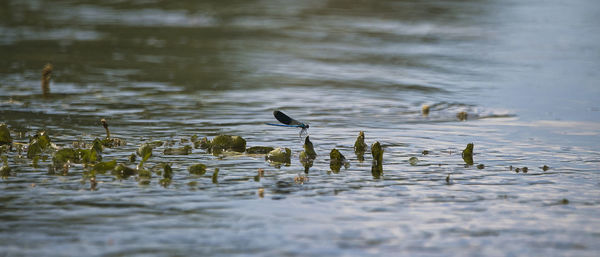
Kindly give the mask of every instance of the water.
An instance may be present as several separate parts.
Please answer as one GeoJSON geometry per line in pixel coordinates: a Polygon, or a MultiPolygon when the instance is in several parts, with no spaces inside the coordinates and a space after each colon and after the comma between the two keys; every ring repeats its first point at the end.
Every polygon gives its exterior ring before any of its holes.
{"type": "Polygon", "coordinates": [[[282,256],[595,256],[599,254],[600,222],[599,132],[600,5],[593,0],[559,1],[381,1],[363,2],[343,1],[216,1],[212,2],[106,1],[3,1],[0,10],[0,121],[9,124],[16,142],[25,142],[36,130],[47,130],[55,144],[68,147],[75,140],[90,141],[105,134],[99,119],[108,119],[113,136],[127,140],[125,147],[106,150],[102,158],[124,163],[140,144],[151,140],[174,141],[175,148],[191,136],[242,135],[250,146],[279,146],[292,148],[292,164],[278,168],[270,165],[261,156],[229,155],[219,158],[195,148],[191,155],[164,155],[160,146],[145,166],[170,161],[175,172],[172,184],[164,188],[155,174],[150,185],[141,185],[133,178],[118,180],[110,175],[98,175],[97,191],[92,191],[81,164],[72,166],[67,176],[47,175],[48,160],[36,168],[15,152],[9,153],[9,164],[17,174],[0,181],[0,252],[7,256],[58,255],[127,256],[143,255],[282,256]],[[310,124],[310,136],[319,155],[304,184],[293,183],[304,170],[297,157],[302,148],[297,130],[268,126],[275,108],[310,124]],[[360,163],[351,149],[360,130],[365,131],[367,143],[381,142],[384,148],[384,177],[376,180],[370,173],[371,157],[360,163]],[[52,98],[41,98],[40,71],[47,61],[53,64],[52,98]],[[351,166],[335,174],[330,171],[328,153],[336,147],[350,160],[351,166]],[[475,144],[475,166],[466,166],[459,153],[470,141],[475,144]],[[189,175],[186,168],[199,161],[210,168],[205,176],[189,175]],[[216,167],[220,168],[219,184],[213,184],[210,176],[216,167]],[[455,115],[462,110],[469,114],[467,121],[459,122],[455,115]],[[432,107],[428,118],[420,114],[424,103],[432,107]],[[265,178],[253,181],[259,167],[265,169],[265,178]],[[530,168],[527,173],[511,171],[510,166],[530,168]],[[409,165],[409,157],[419,157],[417,165],[409,165]]]}

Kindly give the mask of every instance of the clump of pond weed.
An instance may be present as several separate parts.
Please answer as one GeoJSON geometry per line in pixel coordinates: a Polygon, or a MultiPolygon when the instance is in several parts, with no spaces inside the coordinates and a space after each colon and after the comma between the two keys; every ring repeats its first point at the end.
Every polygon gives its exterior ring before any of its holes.
{"type": "Polygon", "coordinates": [[[371,151],[373,159],[371,173],[372,171],[372,176],[375,178],[380,178],[383,174],[383,155],[384,151],[381,145],[377,140],[371,147],[371,151]]]}
{"type": "Polygon", "coordinates": [[[343,165],[346,169],[350,166],[350,165],[349,161],[342,155],[340,151],[335,148],[331,150],[330,155],[330,168],[334,173],[338,173],[340,170],[343,165]]]}

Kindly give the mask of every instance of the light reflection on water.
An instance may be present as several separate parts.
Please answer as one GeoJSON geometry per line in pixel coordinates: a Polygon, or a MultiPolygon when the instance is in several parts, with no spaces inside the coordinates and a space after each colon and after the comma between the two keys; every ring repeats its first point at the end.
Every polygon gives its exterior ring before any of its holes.
{"type": "MultiPolygon", "coordinates": [[[[11,153],[9,163],[18,174],[0,182],[1,250],[11,255],[78,255],[81,251],[94,255],[280,255],[305,256],[346,255],[359,256],[424,255],[563,255],[592,256],[598,252],[598,166],[600,156],[596,141],[599,129],[597,106],[587,99],[597,98],[594,75],[569,74],[586,100],[580,103],[567,96],[564,104],[544,103],[543,99],[560,99],[566,84],[547,75],[564,67],[546,64],[547,59],[518,58],[518,52],[538,53],[536,38],[519,41],[509,38],[497,41],[506,31],[522,36],[518,20],[528,28],[552,28],[553,24],[530,19],[519,12],[542,4],[536,2],[507,4],[499,1],[466,1],[455,3],[378,1],[371,4],[339,1],[309,3],[249,2],[108,3],[31,1],[7,3],[1,14],[8,18],[0,24],[0,68],[0,121],[27,135],[45,128],[55,143],[66,147],[79,138],[88,141],[105,135],[99,120],[107,117],[113,135],[129,142],[124,148],[106,149],[103,159],[125,162],[141,143],[153,140],[174,140],[176,146],[191,136],[242,135],[250,146],[290,147],[293,153],[291,166],[270,166],[262,156],[230,155],[217,158],[197,148],[189,155],[164,155],[160,146],[145,167],[170,161],[175,172],[172,185],[162,188],[155,174],[150,185],[142,186],[135,179],[117,180],[109,175],[98,176],[98,191],[90,191],[90,182],[82,179],[83,167],[74,165],[67,176],[47,175],[48,160],[35,169],[28,160],[11,153]],[[318,156],[304,184],[294,184],[294,178],[305,172],[297,157],[302,149],[297,130],[266,126],[276,108],[310,124],[310,136],[318,156]],[[354,139],[362,129],[369,145],[379,140],[385,149],[383,179],[374,179],[370,171],[371,157],[360,163],[353,151],[354,139]],[[39,69],[49,60],[55,67],[51,98],[43,99],[39,90],[39,69]],[[336,173],[330,171],[328,154],[335,147],[350,160],[351,166],[336,173]],[[475,165],[466,167],[459,152],[470,142],[475,142],[475,165]],[[188,175],[187,167],[197,162],[206,164],[210,168],[205,176],[188,175]],[[210,176],[215,166],[220,169],[219,184],[213,184],[210,176]],[[470,114],[467,122],[459,122],[455,115],[462,110],[470,114]],[[425,104],[432,106],[430,115],[424,118],[420,108],[425,104]],[[522,75],[537,65],[544,74],[522,75]],[[254,181],[258,168],[266,169],[264,178],[254,181]],[[548,96],[543,89],[525,85],[547,84],[548,96]],[[419,158],[417,165],[409,165],[410,156],[419,158]],[[528,173],[513,171],[528,166],[528,173]],[[564,110],[579,110],[571,116],[564,110]]],[[[565,68],[576,70],[583,62],[597,68],[600,59],[578,48],[565,54],[565,68]]],[[[594,40],[561,29],[565,40],[587,46],[594,40]]],[[[569,6],[575,11],[596,4],[580,0],[569,6]]],[[[567,15],[555,22],[560,29],[573,18],[567,15]]],[[[599,22],[582,22],[583,30],[599,22]]],[[[15,140],[27,143],[25,135],[15,140]]]]}

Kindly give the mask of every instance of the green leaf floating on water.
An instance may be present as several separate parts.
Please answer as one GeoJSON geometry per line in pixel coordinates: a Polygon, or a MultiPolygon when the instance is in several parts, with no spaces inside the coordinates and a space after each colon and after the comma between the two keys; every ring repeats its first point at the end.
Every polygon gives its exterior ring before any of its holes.
{"type": "Polygon", "coordinates": [[[36,133],[36,135],[31,138],[29,144],[27,153],[27,157],[30,159],[34,158],[35,156],[40,154],[51,147],[51,141],[49,137],[45,131],[41,131],[41,132],[36,133]]]}
{"type": "Polygon", "coordinates": [[[136,154],[141,157],[144,157],[149,154],[149,158],[150,157],[152,156],[152,152],[153,148],[150,143],[144,143],[136,150],[136,154]]]}
{"type": "Polygon", "coordinates": [[[94,172],[102,174],[106,173],[106,171],[113,170],[117,165],[117,161],[115,160],[111,160],[113,161],[100,162],[94,165],[94,166],[92,169],[94,172]]]}
{"type": "Polygon", "coordinates": [[[69,161],[73,163],[80,163],[80,157],[79,153],[76,149],[70,148],[65,148],[58,150],[54,155],[52,160],[53,160],[54,165],[58,167],[60,165],[65,163],[69,161]]]}
{"type": "Polygon", "coordinates": [[[119,164],[113,169],[112,174],[118,179],[126,179],[133,175],[134,175],[138,172],[135,169],[128,167],[123,164],[119,164]]]}
{"type": "Polygon", "coordinates": [[[202,164],[197,164],[190,166],[188,169],[190,174],[200,175],[204,175],[206,172],[206,165],[202,164]]]}
{"type": "Polygon", "coordinates": [[[6,124],[2,123],[1,125],[0,123],[0,145],[9,144],[13,143],[12,142],[12,139],[9,128],[8,127],[6,124]]]}
{"type": "Polygon", "coordinates": [[[419,160],[418,158],[413,156],[414,157],[410,157],[409,160],[408,159],[410,165],[414,166],[418,164],[419,160]]]}

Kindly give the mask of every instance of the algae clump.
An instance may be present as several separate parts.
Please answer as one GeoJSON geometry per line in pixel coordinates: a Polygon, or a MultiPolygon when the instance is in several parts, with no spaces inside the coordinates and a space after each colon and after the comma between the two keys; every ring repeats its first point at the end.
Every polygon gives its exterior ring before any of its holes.
{"type": "Polygon", "coordinates": [[[206,172],[206,165],[202,164],[196,164],[189,167],[188,170],[190,174],[200,175],[204,175],[206,172]]]}
{"type": "Polygon", "coordinates": [[[0,123],[0,145],[8,144],[9,146],[12,142],[12,139],[9,128],[8,127],[6,124],[2,123],[1,125],[0,123]]]}

